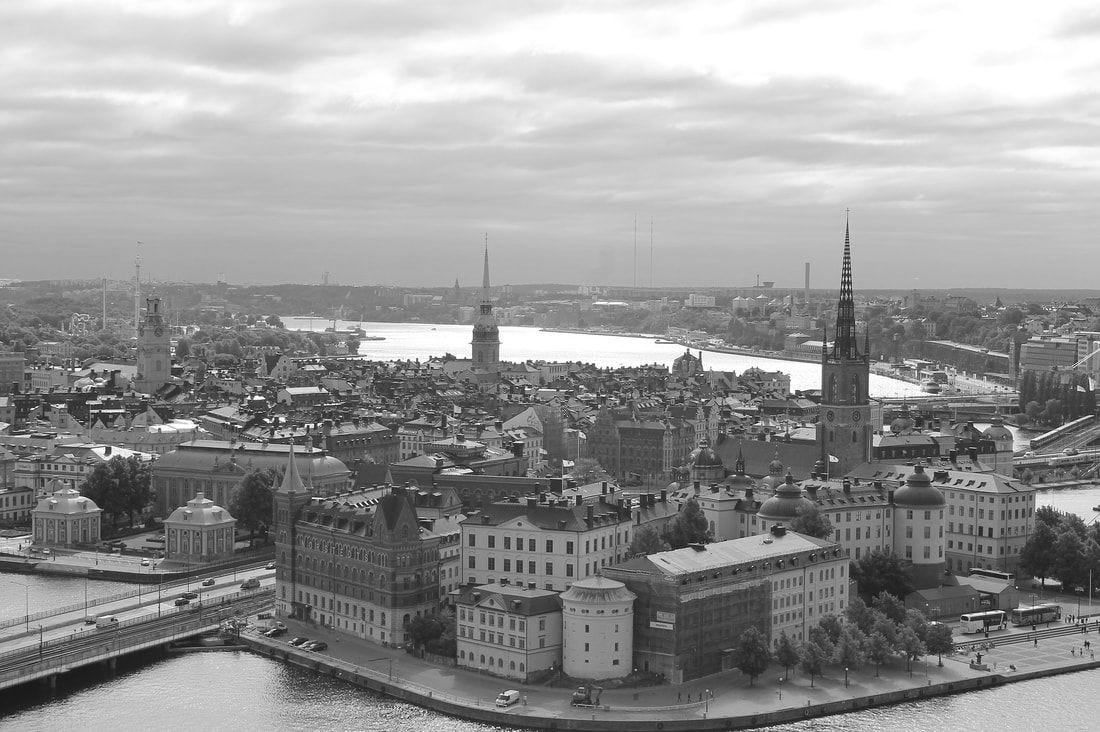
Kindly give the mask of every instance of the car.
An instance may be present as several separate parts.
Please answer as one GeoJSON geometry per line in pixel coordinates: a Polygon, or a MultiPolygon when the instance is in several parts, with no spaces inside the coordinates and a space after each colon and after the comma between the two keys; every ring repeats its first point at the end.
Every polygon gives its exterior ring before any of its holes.
{"type": "Polygon", "coordinates": [[[173,602],[177,606],[184,606],[189,604],[190,600],[185,597],[179,597],[173,602]]]}
{"type": "Polygon", "coordinates": [[[186,599],[190,600],[197,599],[199,596],[197,592],[192,591],[188,591],[181,594],[180,597],[186,599]]]}
{"type": "Polygon", "coordinates": [[[146,567],[150,566],[150,560],[147,558],[143,558],[140,563],[141,565],[146,567]]]}
{"type": "Polygon", "coordinates": [[[293,646],[301,646],[306,643],[310,642],[310,639],[303,637],[293,637],[288,643],[293,646]]]}
{"type": "Polygon", "coordinates": [[[279,637],[287,633],[287,629],[277,627],[273,627],[264,632],[263,635],[270,638],[279,637]]]}
{"type": "Polygon", "coordinates": [[[1078,450],[1074,448],[1067,448],[1062,451],[1064,456],[1075,456],[1079,454],[1078,450]]]}
{"type": "Polygon", "coordinates": [[[306,651],[315,652],[323,651],[327,649],[327,642],[316,640],[300,646],[306,651]]]}
{"type": "Polygon", "coordinates": [[[86,617],[84,620],[84,624],[87,625],[92,625],[96,624],[97,620],[95,617],[86,617]]]}
{"type": "Polygon", "coordinates": [[[275,570],[276,568],[276,564],[275,562],[271,562],[264,566],[266,570],[275,570]]]}
{"type": "Polygon", "coordinates": [[[213,586],[215,583],[215,579],[213,578],[208,578],[204,580],[203,579],[202,586],[207,587],[213,586]]]}

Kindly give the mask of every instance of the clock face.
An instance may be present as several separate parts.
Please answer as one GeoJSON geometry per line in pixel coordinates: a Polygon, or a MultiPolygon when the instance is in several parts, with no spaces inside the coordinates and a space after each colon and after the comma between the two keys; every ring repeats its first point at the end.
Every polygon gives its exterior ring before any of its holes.
{"type": "Polygon", "coordinates": [[[825,415],[827,421],[832,422],[835,418],[835,414],[833,410],[828,410],[825,415]]]}
{"type": "Polygon", "coordinates": [[[861,415],[859,411],[853,411],[852,416],[852,420],[855,422],[859,422],[861,418],[861,415]]]}

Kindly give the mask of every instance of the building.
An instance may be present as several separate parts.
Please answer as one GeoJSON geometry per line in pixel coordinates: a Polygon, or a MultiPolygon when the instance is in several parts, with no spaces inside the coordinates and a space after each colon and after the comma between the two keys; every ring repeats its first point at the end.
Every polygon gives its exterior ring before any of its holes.
{"type": "Polygon", "coordinates": [[[493,308],[490,293],[490,287],[488,249],[486,244],[484,255],[484,265],[482,295],[479,316],[473,328],[472,349],[472,364],[474,369],[494,374],[498,372],[500,367],[500,344],[499,329],[497,321],[492,312],[493,308]]]}
{"type": "Polygon", "coordinates": [[[379,497],[360,492],[329,497],[313,496],[299,475],[296,458],[291,451],[283,480],[274,496],[276,559],[276,614],[301,619],[380,644],[399,645],[405,643],[405,630],[414,617],[435,612],[440,607],[440,536],[420,524],[415,507],[415,493],[396,486],[379,497]]]}
{"type": "Polygon", "coordinates": [[[755,627],[775,641],[782,632],[801,641],[823,615],[841,613],[848,604],[849,560],[837,543],[796,534],[778,524],[766,534],[653,554],[605,569],[602,576],[621,582],[637,597],[634,606],[634,667],[662,675],[675,684],[733,668],[735,640],[750,626],[755,627]]]}
{"type": "Polygon", "coordinates": [[[0,352],[0,395],[4,395],[24,391],[25,385],[25,361],[23,353],[15,352],[0,352]]]}
{"type": "Polygon", "coordinates": [[[501,583],[534,585],[549,590],[561,592],[580,579],[593,576],[624,559],[631,541],[631,510],[623,505],[601,501],[585,504],[580,500],[570,501],[550,496],[544,500],[532,497],[523,501],[493,503],[462,522],[462,545],[464,573],[468,584],[478,585],[501,583]]]}
{"type": "Polygon", "coordinates": [[[234,553],[235,531],[236,521],[228,511],[207,498],[200,492],[184,506],[179,507],[164,520],[165,540],[165,560],[178,563],[207,562],[231,558],[234,553]]]}
{"type": "MultiPolygon", "coordinates": [[[[175,450],[162,456],[152,464],[151,487],[154,493],[154,510],[163,517],[176,507],[183,505],[201,492],[219,505],[230,505],[241,479],[251,470],[282,470],[286,465],[292,446],[286,445],[210,440],[197,440],[181,445],[175,450]]],[[[350,472],[342,462],[315,448],[299,447],[295,461],[299,472],[306,475],[313,492],[320,496],[337,494],[348,489],[350,472]]]]}
{"type": "Polygon", "coordinates": [[[32,524],[33,542],[36,546],[71,547],[94,544],[100,540],[101,515],[102,511],[91,499],[83,496],[68,483],[60,480],[53,480],[48,487],[49,494],[39,501],[32,514],[32,524]]]}
{"type": "Polygon", "coordinates": [[[457,665],[526,683],[542,677],[560,665],[562,654],[562,621],[561,600],[556,592],[509,584],[468,586],[455,592],[454,602],[457,619],[457,665]]]}
{"type": "Polygon", "coordinates": [[[1040,336],[1031,338],[1020,345],[1019,366],[1020,371],[1048,372],[1053,370],[1066,371],[1071,371],[1080,358],[1089,354],[1079,352],[1078,339],[1073,337],[1040,336]]]}
{"type": "Polygon", "coordinates": [[[137,343],[137,373],[132,385],[136,391],[152,394],[169,382],[171,371],[171,349],[170,336],[160,310],[161,300],[155,297],[146,299],[146,313],[144,321],[139,325],[137,343]]]}
{"type": "Polygon", "coordinates": [[[12,487],[0,488],[0,526],[25,525],[31,523],[32,511],[35,505],[35,491],[28,487],[12,487]]]}
{"type": "Polygon", "coordinates": [[[600,576],[581,579],[560,595],[563,620],[562,668],[565,674],[573,679],[602,680],[622,677],[631,674],[633,659],[633,604],[636,597],[623,583],[600,576]]]}
{"type": "Polygon", "coordinates": [[[840,294],[837,309],[836,327],[832,348],[822,354],[822,397],[820,411],[822,418],[818,428],[823,467],[821,471],[831,475],[844,475],[858,465],[870,461],[873,428],[868,388],[869,384],[870,363],[866,341],[861,354],[857,337],[852,277],[849,229],[846,223],[840,294]]]}

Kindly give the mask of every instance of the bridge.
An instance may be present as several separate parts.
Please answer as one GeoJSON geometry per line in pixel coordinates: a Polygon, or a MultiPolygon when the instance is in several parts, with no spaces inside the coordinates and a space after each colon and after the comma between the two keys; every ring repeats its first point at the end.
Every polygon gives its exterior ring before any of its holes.
{"type": "Polygon", "coordinates": [[[118,657],[218,630],[223,621],[269,609],[274,604],[274,587],[269,584],[258,589],[231,591],[208,595],[186,605],[176,605],[173,598],[167,598],[153,607],[147,606],[116,613],[120,621],[112,627],[100,629],[82,619],[66,618],[67,611],[43,618],[33,626],[27,623],[26,631],[0,642],[0,690],[39,679],[55,683],[58,675],[99,662],[113,669],[118,657]]]}
{"type": "Polygon", "coordinates": [[[1024,454],[1013,459],[1014,468],[1067,468],[1077,467],[1083,470],[1080,477],[1093,477],[1100,469],[1100,421],[1090,415],[1067,423],[1034,438],[1030,442],[1031,449],[1024,454]]]}

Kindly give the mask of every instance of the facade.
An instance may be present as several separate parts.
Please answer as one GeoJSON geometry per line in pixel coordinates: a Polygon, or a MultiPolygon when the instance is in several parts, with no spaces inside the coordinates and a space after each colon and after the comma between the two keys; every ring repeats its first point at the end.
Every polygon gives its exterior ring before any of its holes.
{"type": "Polygon", "coordinates": [[[551,497],[545,500],[530,497],[524,501],[494,503],[483,508],[480,514],[465,519],[462,523],[463,571],[468,584],[480,585],[507,582],[561,592],[580,579],[593,576],[624,559],[629,549],[632,528],[630,508],[602,501],[585,504],[551,497]]]}
{"type": "Polygon", "coordinates": [[[600,576],[594,576],[576,582],[561,595],[563,622],[563,645],[562,668],[565,674],[573,679],[602,680],[622,677],[631,674],[633,659],[633,604],[636,597],[623,583],[600,576]]]}
{"type": "Polygon", "coordinates": [[[231,558],[234,552],[235,530],[236,520],[223,508],[207,498],[200,492],[184,506],[178,508],[164,520],[165,538],[165,560],[176,562],[205,562],[231,558]]]}
{"type": "Polygon", "coordinates": [[[840,295],[838,303],[836,326],[832,348],[822,354],[822,397],[820,410],[823,420],[818,424],[823,471],[830,475],[843,475],[858,465],[870,461],[873,428],[869,395],[869,359],[866,343],[861,354],[856,333],[855,309],[852,280],[849,230],[846,224],[840,295]]]}
{"type": "Polygon", "coordinates": [[[101,509],[90,499],[83,496],[68,483],[55,479],[48,487],[49,494],[39,501],[32,515],[33,543],[38,546],[72,547],[97,543],[100,539],[101,509]]]}
{"type": "Polygon", "coordinates": [[[382,644],[397,645],[405,643],[405,629],[414,617],[435,612],[440,606],[440,535],[423,527],[417,517],[414,492],[395,486],[379,498],[353,492],[329,498],[311,495],[299,474],[292,453],[284,478],[274,497],[276,556],[276,614],[326,625],[340,632],[382,644]]]}
{"type": "Polygon", "coordinates": [[[838,544],[786,531],[782,526],[774,526],[767,534],[675,550],[637,558],[603,571],[605,577],[621,582],[637,596],[634,606],[634,667],[663,675],[674,684],[734,668],[732,649],[741,633],[753,625],[773,641],[784,631],[791,637],[805,640],[807,631],[824,615],[841,613],[848,604],[849,560],[838,544]]]}
{"type": "Polygon", "coordinates": [[[146,298],[146,319],[139,325],[137,344],[137,374],[132,385],[136,391],[152,394],[169,381],[171,370],[171,346],[169,332],[160,309],[161,302],[159,298],[146,298]]]}
{"type": "Polygon", "coordinates": [[[479,315],[473,329],[472,348],[472,365],[474,369],[492,373],[498,372],[500,368],[500,346],[499,327],[492,311],[492,301],[490,295],[490,288],[488,250],[486,245],[484,256],[484,265],[482,295],[479,315]]]}
{"type": "Polygon", "coordinates": [[[457,665],[526,683],[546,674],[562,662],[562,619],[561,602],[556,592],[507,584],[493,584],[466,587],[456,592],[455,600],[457,623],[457,665]]]}
{"type": "MultiPolygon", "coordinates": [[[[285,445],[209,440],[196,440],[181,445],[175,450],[160,457],[152,466],[151,487],[155,496],[155,511],[163,516],[195,497],[200,492],[220,505],[229,505],[240,481],[252,469],[282,470],[286,465],[291,446],[285,445]]],[[[312,489],[318,495],[332,495],[347,490],[350,472],[342,462],[314,448],[297,448],[296,464],[299,472],[307,476],[312,489]]]]}
{"type": "Polygon", "coordinates": [[[8,526],[15,524],[24,525],[30,523],[32,511],[35,505],[35,491],[27,487],[9,487],[0,489],[0,525],[8,526]]]}
{"type": "Polygon", "coordinates": [[[11,352],[0,352],[0,395],[5,395],[15,392],[23,392],[25,385],[25,359],[23,353],[11,352]]]}

